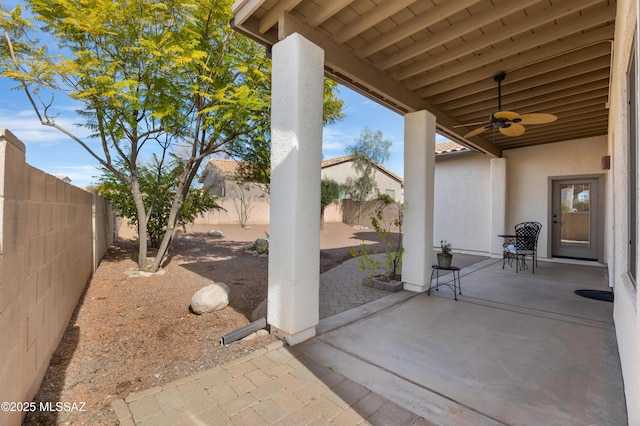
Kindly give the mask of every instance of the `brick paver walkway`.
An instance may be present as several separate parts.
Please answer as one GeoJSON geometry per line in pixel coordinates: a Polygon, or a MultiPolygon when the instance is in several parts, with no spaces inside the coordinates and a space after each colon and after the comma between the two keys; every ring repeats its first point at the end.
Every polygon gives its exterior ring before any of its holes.
{"type": "MultiPolygon", "coordinates": [[[[426,420],[322,365],[292,347],[277,342],[243,358],[201,373],[130,395],[124,400],[115,400],[112,404],[121,425],[182,425],[324,425],[430,425],[426,420]]],[[[320,317],[325,318],[383,297],[391,293],[362,285],[362,279],[369,273],[359,270],[357,259],[352,259],[321,275],[320,304],[320,317]]]]}
{"type": "MultiPolygon", "coordinates": [[[[326,318],[389,295],[389,292],[371,287],[362,286],[362,279],[369,276],[369,272],[358,269],[358,259],[351,259],[347,261],[321,275],[320,280],[320,300],[319,305],[320,319],[326,318]]],[[[380,260],[381,264],[384,264],[384,259],[386,255],[384,253],[371,256],[380,260]]]]}
{"type": "Polygon", "coordinates": [[[130,395],[126,400],[116,400],[112,404],[121,425],[270,425],[274,424],[281,425],[430,425],[426,420],[318,363],[290,347],[284,347],[279,341],[237,361],[158,387],[130,395]]]}

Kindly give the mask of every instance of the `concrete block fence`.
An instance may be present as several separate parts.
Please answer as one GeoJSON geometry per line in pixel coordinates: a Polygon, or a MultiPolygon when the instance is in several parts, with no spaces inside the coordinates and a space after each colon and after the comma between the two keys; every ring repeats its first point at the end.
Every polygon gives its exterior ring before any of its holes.
{"type": "Polygon", "coordinates": [[[24,415],[16,404],[30,402],[37,393],[53,353],[61,339],[84,290],[104,253],[114,239],[114,216],[105,200],[93,193],[76,187],[25,163],[25,145],[8,130],[0,127],[0,403],[14,404],[14,407],[4,405],[0,413],[0,425],[20,425],[24,415]]]}

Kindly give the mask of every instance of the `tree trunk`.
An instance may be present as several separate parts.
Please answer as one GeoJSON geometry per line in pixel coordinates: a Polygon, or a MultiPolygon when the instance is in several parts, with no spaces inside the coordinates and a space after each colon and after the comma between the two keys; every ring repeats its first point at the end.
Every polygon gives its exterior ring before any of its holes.
{"type": "Polygon", "coordinates": [[[147,259],[147,221],[145,208],[142,195],[140,191],[139,183],[136,177],[133,177],[131,181],[131,189],[137,213],[138,239],[138,266],[139,270],[143,270],[145,268],[147,259]]]}
{"type": "Polygon", "coordinates": [[[167,253],[172,240],[175,234],[177,224],[180,218],[180,213],[185,200],[195,172],[199,166],[201,161],[198,161],[193,164],[187,163],[184,173],[181,175],[172,205],[167,223],[167,227],[161,243],[158,249],[157,254],[153,262],[149,267],[148,272],[157,272],[163,260],[167,253]]]}

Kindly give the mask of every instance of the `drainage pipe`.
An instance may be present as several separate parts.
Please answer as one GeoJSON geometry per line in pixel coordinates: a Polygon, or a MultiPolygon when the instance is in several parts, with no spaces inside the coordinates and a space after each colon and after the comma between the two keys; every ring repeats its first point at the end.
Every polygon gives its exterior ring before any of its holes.
{"type": "Polygon", "coordinates": [[[221,337],[221,344],[224,346],[235,341],[243,338],[256,331],[266,328],[267,325],[265,316],[239,329],[221,337]]]}

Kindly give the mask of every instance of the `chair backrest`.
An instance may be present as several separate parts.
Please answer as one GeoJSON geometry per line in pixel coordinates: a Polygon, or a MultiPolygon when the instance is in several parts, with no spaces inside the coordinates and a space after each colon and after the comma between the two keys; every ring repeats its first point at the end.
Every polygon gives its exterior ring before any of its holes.
{"type": "Polygon", "coordinates": [[[537,246],[537,242],[541,228],[541,224],[537,222],[524,222],[518,224],[515,226],[516,244],[516,248],[519,250],[536,250],[537,246]]]}

